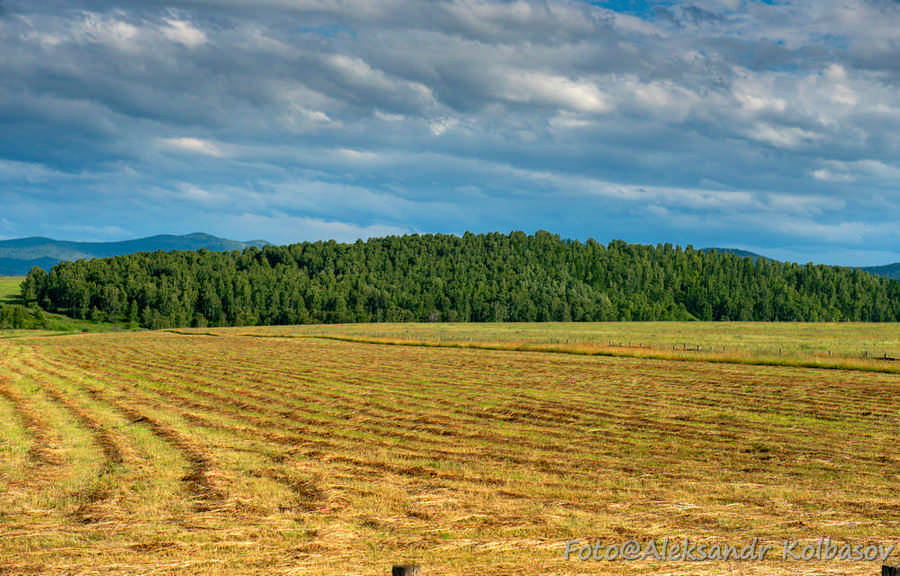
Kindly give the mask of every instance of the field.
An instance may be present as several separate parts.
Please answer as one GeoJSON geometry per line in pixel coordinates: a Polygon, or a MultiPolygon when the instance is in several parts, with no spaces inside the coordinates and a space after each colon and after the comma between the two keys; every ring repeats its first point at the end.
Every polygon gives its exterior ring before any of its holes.
{"type": "Polygon", "coordinates": [[[0,305],[5,303],[10,304],[15,303],[19,300],[20,294],[20,286],[25,277],[14,277],[0,276],[0,305]]]}
{"type": "Polygon", "coordinates": [[[574,354],[768,365],[851,369],[900,373],[900,332],[894,324],[838,323],[697,322],[613,322],[607,323],[413,324],[378,324],[291,326],[256,328],[250,332],[242,328],[228,328],[227,333],[290,338],[312,336],[356,342],[508,350],[560,352],[574,354]]]}
{"type": "MultiPolygon", "coordinates": [[[[849,369],[794,366],[808,356],[855,357],[859,343],[888,348],[898,341],[896,326],[844,325],[598,324],[544,326],[400,325],[216,329],[4,338],[0,347],[0,574],[389,574],[392,563],[421,563],[424,576],[487,574],[877,574],[882,561],[782,560],[783,540],[814,544],[822,537],[853,545],[900,546],[900,424],[900,374],[876,371],[887,362],[860,360],[849,369]],[[764,561],[565,561],[566,541],[617,543],[665,538],[744,546],[757,537],[774,548],[764,561]],[[724,346],[723,352],[668,350],[683,341],[702,347],[724,346]],[[786,364],[760,365],[774,355],[786,364]],[[532,346],[566,353],[516,349],[532,346]]],[[[900,563],[897,551],[884,563],[900,563]]]]}

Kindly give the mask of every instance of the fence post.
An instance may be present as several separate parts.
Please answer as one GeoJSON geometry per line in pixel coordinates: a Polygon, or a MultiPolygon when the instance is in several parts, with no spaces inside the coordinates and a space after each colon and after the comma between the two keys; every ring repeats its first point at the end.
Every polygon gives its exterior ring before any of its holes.
{"type": "Polygon", "coordinates": [[[421,576],[420,566],[416,565],[395,565],[392,569],[392,576],[421,576]]]}

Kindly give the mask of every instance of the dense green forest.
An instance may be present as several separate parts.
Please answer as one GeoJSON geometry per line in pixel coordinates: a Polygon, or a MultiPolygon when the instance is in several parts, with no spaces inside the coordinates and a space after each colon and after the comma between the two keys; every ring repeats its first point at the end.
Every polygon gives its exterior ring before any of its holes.
{"type": "Polygon", "coordinates": [[[189,251],[140,253],[109,258],[59,263],[47,273],[35,267],[22,285],[25,303],[45,310],[97,321],[131,321],[149,328],[204,326],[389,321],[564,321],[665,320],[897,321],[900,317],[900,283],[850,268],[792,264],[669,245],[646,246],[614,241],[605,246],[593,240],[582,243],[545,232],[513,234],[409,235],[343,244],[332,241],[248,248],[233,252],[189,251]]]}

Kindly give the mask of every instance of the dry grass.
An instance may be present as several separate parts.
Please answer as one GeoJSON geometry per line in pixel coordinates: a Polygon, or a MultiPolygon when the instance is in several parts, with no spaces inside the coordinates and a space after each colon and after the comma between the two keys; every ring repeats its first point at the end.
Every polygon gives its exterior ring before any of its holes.
{"type": "MultiPolygon", "coordinates": [[[[410,324],[378,324],[287,326],[226,329],[229,334],[244,334],[262,337],[313,337],[349,341],[388,344],[567,353],[572,354],[817,368],[900,373],[900,333],[894,324],[853,323],[671,322],[611,323],[410,324]]],[[[203,331],[187,329],[173,331],[177,333],[199,334],[203,331]]]]}
{"type": "MultiPolygon", "coordinates": [[[[562,560],[566,540],[618,542],[670,536],[745,545],[756,535],[780,548],[783,539],[828,537],[853,543],[896,544],[900,525],[899,376],[885,373],[520,351],[376,345],[316,338],[261,338],[243,334],[321,335],[386,339],[401,327],[371,326],[368,334],[357,327],[207,330],[208,334],[139,333],[0,339],[0,480],[0,545],[0,574],[389,574],[392,562],[421,562],[427,575],[524,574],[876,574],[879,566],[871,562],[782,562],[775,552],[764,562],[583,562],[562,560]]],[[[507,346],[512,340],[495,328],[482,343],[507,346]]],[[[425,342],[426,328],[411,326],[415,342],[425,342]]],[[[459,333],[456,342],[479,343],[459,333]]]]}

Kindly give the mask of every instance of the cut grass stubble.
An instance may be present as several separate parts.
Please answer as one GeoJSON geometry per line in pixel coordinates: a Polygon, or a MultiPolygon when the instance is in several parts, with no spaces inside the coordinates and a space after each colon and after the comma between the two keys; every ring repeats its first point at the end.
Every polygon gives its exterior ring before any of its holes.
{"type": "MultiPolygon", "coordinates": [[[[83,523],[62,500],[43,500],[50,488],[34,484],[3,494],[9,510],[0,520],[5,529],[32,526],[71,538],[0,538],[0,553],[21,571],[70,572],[223,574],[388,573],[391,562],[408,560],[423,564],[430,574],[597,574],[640,574],[648,563],[583,563],[561,559],[567,539],[616,541],[684,536],[733,543],[759,537],[780,544],[782,539],[826,536],[856,542],[892,543],[900,525],[898,483],[900,429],[884,425],[900,408],[894,374],[523,351],[369,344],[313,338],[257,338],[278,331],[206,330],[215,336],[162,333],[92,335],[0,341],[0,360],[12,375],[1,409],[17,416],[1,463],[8,476],[40,433],[21,416],[20,404],[47,408],[46,434],[59,439],[61,466],[72,473],[62,492],[77,498],[110,468],[115,482],[83,523]],[[39,500],[51,504],[40,523],[27,512],[39,500]],[[96,454],[88,466],[86,445],[96,454]]],[[[796,573],[799,568],[774,561],[736,565],[651,563],[656,573],[796,573]]],[[[340,338],[383,338],[374,326],[370,335],[355,330],[318,334],[340,338]]],[[[847,563],[839,566],[847,574],[871,574],[870,563],[847,563]]],[[[804,563],[801,571],[834,569],[834,564],[804,563]]]]}

